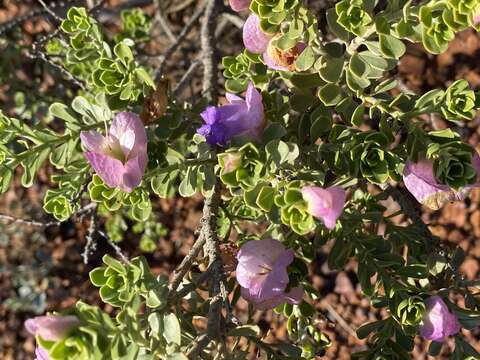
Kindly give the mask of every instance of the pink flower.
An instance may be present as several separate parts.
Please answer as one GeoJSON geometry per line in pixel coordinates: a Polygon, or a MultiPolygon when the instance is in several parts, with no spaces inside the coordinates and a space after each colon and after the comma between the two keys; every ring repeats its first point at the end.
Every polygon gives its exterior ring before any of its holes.
{"type": "Polygon", "coordinates": [[[472,164],[477,172],[477,183],[466,186],[457,191],[451,188],[447,185],[438,183],[434,175],[432,161],[423,159],[415,163],[408,160],[405,165],[403,176],[403,180],[406,187],[413,196],[422,204],[434,210],[438,210],[448,202],[464,200],[468,195],[472,187],[480,187],[480,157],[475,150],[472,160],[472,164]]]}
{"type": "Polygon", "coordinates": [[[250,4],[251,0],[229,0],[230,7],[235,11],[237,12],[248,9],[250,4]]]}
{"type": "Polygon", "coordinates": [[[210,106],[201,114],[205,124],[196,131],[205,137],[208,143],[212,145],[224,145],[234,137],[240,135],[255,138],[259,138],[263,131],[265,124],[263,100],[261,95],[256,89],[250,81],[244,99],[232,94],[227,93],[226,96],[229,104],[218,107],[210,106]]]}
{"type": "Polygon", "coordinates": [[[324,225],[329,229],[335,228],[336,221],[342,212],[345,204],[345,192],[341,187],[335,186],[325,189],[313,186],[306,186],[301,189],[303,198],[307,203],[309,213],[313,216],[323,221],[324,225]]]}
{"type": "Polygon", "coordinates": [[[274,70],[285,71],[294,71],[295,67],[294,63],[297,58],[306,47],[304,43],[299,43],[294,47],[288,50],[283,51],[277,48],[272,43],[282,35],[270,35],[265,33],[261,30],[259,17],[252,13],[247,19],[244,25],[243,32],[243,40],[245,48],[249,51],[256,54],[262,54],[265,64],[270,68],[274,70]]]}
{"type": "MultiPolygon", "coordinates": [[[[49,315],[45,316],[40,316],[29,319],[25,321],[25,327],[30,334],[41,337],[43,340],[52,341],[58,341],[64,339],[72,329],[80,325],[79,319],[75,316],[68,316],[49,315]]],[[[50,357],[47,351],[38,345],[35,350],[36,360],[50,360],[50,357]]]]}
{"type": "Polygon", "coordinates": [[[85,131],[80,134],[82,144],[86,149],[85,156],[97,174],[109,187],[115,188],[119,188],[127,192],[131,192],[136,187],[140,184],[148,161],[147,152],[147,137],[145,129],[140,119],[136,114],[129,112],[120,112],[115,117],[110,127],[108,135],[105,137],[96,131],[85,131]]]}
{"type": "Polygon", "coordinates": [[[440,296],[433,296],[424,301],[427,307],[426,312],[419,327],[419,334],[426,339],[440,342],[444,341],[446,337],[453,335],[459,332],[461,326],[456,316],[450,312],[447,306],[440,296]]]}
{"type": "Polygon", "coordinates": [[[25,327],[29,333],[35,336],[39,336],[43,339],[49,341],[55,341],[62,340],[67,335],[69,331],[81,324],[79,320],[76,316],[68,316],[48,315],[46,316],[41,316],[32,318],[25,321],[25,327]]]}
{"type": "Polygon", "coordinates": [[[37,346],[35,350],[35,352],[36,358],[33,360],[50,360],[50,357],[47,351],[39,346],[37,346]]]}
{"type": "Polygon", "coordinates": [[[261,310],[273,308],[280,304],[287,302],[291,304],[298,304],[302,301],[303,291],[302,287],[296,287],[292,289],[287,293],[285,291],[289,282],[287,268],[294,258],[294,252],[290,249],[286,249],[279,241],[272,239],[264,239],[266,240],[249,241],[242,246],[237,255],[238,263],[236,270],[236,277],[238,282],[242,288],[241,291],[242,297],[253,304],[256,308],[261,310]]]}

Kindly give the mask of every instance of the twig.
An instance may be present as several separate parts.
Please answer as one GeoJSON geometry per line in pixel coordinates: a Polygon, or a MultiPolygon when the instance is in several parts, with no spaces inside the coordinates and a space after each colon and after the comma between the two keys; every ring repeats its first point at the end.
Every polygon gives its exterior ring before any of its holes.
{"type": "Polygon", "coordinates": [[[174,98],[177,98],[180,94],[184,88],[190,81],[193,76],[194,76],[195,72],[202,63],[199,59],[198,59],[191,63],[191,64],[178,83],[175,87],[173,91],[174,98]]]}
{"type": "Polygon", "coordinates": [[[217,0],[208,0],[206,4],[204,19],[202,22],[201,31],[201,38],[202,58],[204,71],[203,82],[203,93],[210,104],[216,102],[217,96],[217,81],[218,77],[217,70],[215,39],[215,27],[217,23],[216,20],[218,13],[217,7],[221,7],[223,5],[217,0]]]}
{"type": "Polygon", "coordinates": [[[82,89],[82,90],[87,91],[87,90],[84,84],[77,79],[72,75],[64,68],[61,65],[57,64],[49,59],[47,57],[44,53],[35,49],[34,53],[27,52],[26,55],[30,58],[34,60],[40,59],[41,60],[48,64],[52,67],[56,69],[70,81],[82,89]]]}
{"type": "Polygon", "coordinates": [[[192,247],[187,255],[183,260],[174,273],[173,278],[171,283],[168,297],[171,298],[175,295],[176,290],[182,281],[182,280],[185,275],[190,269],[193,263],[205,244],[206,239],[203,232],[200,232],[200,235],[195,243],[192,247]]]}
{"type": "Polygon", "coordinates": [[[120,247],[113,242],[108,236],[107,234],[100,230],[97,230],[98,234],[105,238],[110,245],[115,251],[116,253],[119,257],[124,263],[128,264],[131,262],[130,261],[126,255],[123,252],[120,247]]]}
{"type": "Polygon", "coordinates": [[[43,0],[37,0],[42,6],[48,14],[52,16],[57,22],[61,23],[64,20],[56,14],[43,0]]]}
{"type": "MultiPolygon", "coordinates": [[[[189,84],[191,79],[195,73],[196,70],[202,65],[201,56],[200,56],[192,62],[190,66],[180,80],[174,89],[173,92],[174,97],[177,98],[181,93],[185,87],[185,86],[189,84]]],[[[215,32],[215,38],[218,39],[222,34],[227,25],[227,21],[222,21],[218,26],[215,32]]]]}
{"type": "Polygon", "coordinates": [[[241,29],[243,28],[245,21],[237,15],[225,12],[226,13],[222,13],[222,16],[238,28],[241,29]]]}
{"type": "Polygon", "coordinates": [[[324,300],[323,303],[324,303],[327,310],[331,315],[346,332],[350,335],[354,337],[356,337],[357,336],[355,331],[343,318],[332,306],[328,301],[324,300]]]}
{"type": "Polygon", "coordinates": [[[161,1],[163,0],[156,0],[157,5],[157,9],[154,23],[158,23],[160,26],[172,43],[175,43],[177,40],[176,36],[173,33],[169,26],[167,21],[163,15],[162,12],[161,1]]]}
{"type": "Polygon", "coordinates": [[[191,359],[199,359],[199,356],[202,352],[208,345],[210,342],[210,340],[207,334],[202,334],[192,341],[192,346],[187,353],[187,357],[191,359]]]}
{"type": "Polygon", "coordinates": [[[212,195],[205,200],[203,211],[202,230],[206,239],[205,246],[206,253],[209,258],[209,266],[212,272],[212,279],[210,289],[210,297],[211,297],[208,317],[207,332],[210,339],[216,339],[220,337],[222,299],[221,282],[224,281],[224,276],[223,265],[219,245],[219,241],[216,230],[216,217],[220,203],[220,191],[218,183],[212,195]]]}
{"type": "Polygon", "coordinates": [[[157,83],[159,82],[163,74],[164,69],[166,62],[173,54],[193,28],[203,14],[205,10],[205,6],[204,4],[199,8],[197,10],[189,21],[184,27],[178,36],[175,42],[166,50],[164,54],[161,55],[161,60],[159,65],[155,72],[154,76],[157,83]]]}
{"type": "Polygon", "coordinates": [[[7,225],[18,224],[27,225],[29,226],[47,228],[45,227],[57,226],[61,224],[61,222],[59,221],[51,221],[45,222],[20,218],[4,214],[0,214],[0,220],[6,221],[10,223],[7,225]]]}
{"type": "Polygon", "coordinates": [[[88,264],[88,260],[90,255],[96,250],[97,244],[94,237],[95,237],[96,233],[96,221],[97,215],[96,211],[93,211],[90,217],[90,222],[87,233],[86,238],[87,241],[82,254],[84,264],[88,264]]]}

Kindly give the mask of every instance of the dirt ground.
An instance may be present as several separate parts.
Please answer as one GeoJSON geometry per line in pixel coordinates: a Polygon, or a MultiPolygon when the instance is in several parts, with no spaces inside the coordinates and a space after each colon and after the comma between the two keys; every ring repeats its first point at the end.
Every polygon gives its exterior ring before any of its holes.
{"type": "MultiPolygon", "coordinates": [[[[23,328],[23,321],[33,315],[72,306],[78,298],[93,304],[99,303],[97,291],[88,281],[88,272],[100,264],[102,255],[113,252],[108,244],[100,241],[95,252],[89,258],[89,263],[85,265],[82,258],[88,219],[75,222],[67,222],[61,226],[44,229],[18,225],[0,224],[0,359],[9,360],[33,359],[34,341],[23,328]]],[[[334,272],[328,269],[326,258],[328,250],[328,245],[321,250],[311,268],[312,281],[322,298],[316,305],[323,315],[321,326],[333,342],[324,359],[349,359],[352,352],[363,349],[365,343],[356,339],[354,332],[358,326],[381,315],[371,311],[369,301],[361,295],[359,285],[354,272],[356,265],[352,261],[343,272],[334,272]]],[[[448,52],[439,56],[428,55],[418,46],[410,46],[395,75],[403,85],[416,92],[424,92],[436,87],[445,87],[458,78],[466,78],[476,90],[480,90],[480,34],[466,30],[452,43],[448,52]]],[[[169,230],[166,236],[159,238],[157,251],[146,255],[154,273],[171,273],[193,243],[195,230],[201,215],[202,197],[196,196],[190,199],[152,200],[161,221],[169,230]]],[[[452,246],[459,245],[468,253],[462,270],[470,280],[480,275],[480,190],[476,190],[468,200],[447,205],[439,212],[424,211],[423,217],[433,233],[452,246]]],[[[48,184],[46,172],[39,174],[39,182],[30,189],[23,189],[16,180],[10,191],[0,197],[0,212],[30,219],[44,219],[42,200],[48,184]]],[[[168,76],[172,82],[176,82],[195,56],[197,37],[194,31],[191,36],[190,45],[180,48],[169,64],[168,76]]],[[[27,1],[20,2],[4,1],[0,8],[0,25],[28,11],[33,6],[27,1]]],[[[166,14],[173,33],[178,34],[193,11],[195,1],[186,1],[186,7],[166,14]]],[[[231,25],[220,40],[222,54],[232,54],[241,50],[240,30],[231,25]]],[[[39,33],[52,30],[50,23],[41,16],[22,23],[24,41],[28,42],[39,33]]],[[[480,149],[480,115],[463,127],[453,127],[466,141],[480,149]]],[[[271,313],[255,315],[263,329],[270,327],[274,337],[285,338],[285,330],[277,316],[271,313]]],[[[119,245],[130,256],[139,255],[138,238],[132,233],[119,245]]],[[[34,64],[30,60],[23,60],[17,74],[25,79],[25,88],[34,86],[28,78],[29,70],[34,64]]],[[[161,51],[169,44],[165,34],[159,31],[158,42],[145,48],[146,53],[161,51]]],[[[7,86],[0,84],[0,108],[10,108],[13,102],[7,86]]],[[[480,350],[480,328],[472,332],[463,331],[473,346],[480,350]]],[[[413,359],[427,359],[424,343],[419,340],[413,355],[413,359]]],[[[441,119],[433,116],[425,120],[435,129],[444,129],[448,125],[441,119]]],[[[195,77],[183,96],[197,95],[198,81],[195,77]]],[[[46,82],[50,79],[47,67],[41,75],[46,82]]],[[[167,10],[176,5],[175,1],[165,1],[167,10]]],[[[109,1],[106,5],[116,7],[121,1],[109,1]]],[[[446,358],[449,349],[445,349],[443,354],[446,358]]]]}

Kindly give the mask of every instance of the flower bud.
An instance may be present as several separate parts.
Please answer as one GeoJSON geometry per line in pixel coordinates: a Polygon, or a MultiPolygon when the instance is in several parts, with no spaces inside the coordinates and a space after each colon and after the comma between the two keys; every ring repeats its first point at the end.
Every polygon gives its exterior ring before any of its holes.
{"type": "Polygon", "coordinates": [[[336,221],[342,212],[345,202],[345,192],[342,188],[335,186],[325,189],[313,186],[306,186],[301,189],[303,198],[307,203],[309,213],[313,216],[323,221],[324,225],[329,229],[335,228],[336,221]]]}
{"type": "Polygon", "coordinates": [[[219,161],[222,168],[222,175],[224,175],[232,172],[236,170],[242,165],[242,161],[243,155],[241,152],[230,152],[228,153],[224,153],[219,155],[219,161]]]}

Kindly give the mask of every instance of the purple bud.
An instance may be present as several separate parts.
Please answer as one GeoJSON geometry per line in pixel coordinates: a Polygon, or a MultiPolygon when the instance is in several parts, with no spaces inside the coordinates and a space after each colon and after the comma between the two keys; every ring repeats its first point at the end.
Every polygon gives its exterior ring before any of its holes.
{"type": "Polygon", "coordinates": [[[79,319],[75,316],[66,316],[49,315],[45,316],[41,316],[29,319],[25,321],[25,327],[29,333],[35,336],[39,336],[43,339],[49,341],[57,341],[63,339],[68,333],[72,329],[80,325],[79,319]]]}
{"type": "Polygon", "coordinates": [[[287,249],[279,241],[272,239],[264,239],[266,240],[249,241],[243,245],[237,255],[238,263],[236,270],[236,278],[241,287],[242,297],[253,304],[257,309],[269,309],[286,302],[293,304],[297,304],[301,302],[303,294],[303,289],[299,287],[293,288],[287,294],[285,291],[289,281],[287,270],[288,265],[293,261],[294,255],[293,250],[287,249]]]}
{"type": "Polygon", "coordinates": [[[454,335],[459,332],[461,326],[456,316],[450,312],[447,306],[440,296],[432,296],[425,301],[427,308],[425,314],[419,327],[419,334],[426,339],[439,342],[444,341],[449,336],[454,335]]]}
{"type": "Polygon", "coordinates": [[[329,229],[335,228],[336,221],[342,212],[345,204],[345,192],[341,187],[335,186],[324,189],[320,187],[310,186],[306,186],[301,189],[303,198],[307,203],[309,213],[313,216],[323,221],[324,225],[329,229]]]}
{"type": "Polygon", "coordinates": [[[260,138],[265,125],[264,112],[264,108],[261,95],[256,89],[250,81],[245,96],[245,100],[233,94],[226,94],[229,104],[217,107],[212,106],[208,107],[201,115],[205,123],[196,131],[206,138],[207,142],[212,145],[219,145],[223,146],[235,136],[245,136],[256,139],[260,138]]]}
{"type": "Polygon", "coordinates": [[[81,141],[86,150],[85,156],[97,174],[109,187],[122,189],[123,191],[130,192],[140,184],[145,171],[148,160],[147,151],[147,137],[144,125],[136,114],[129,112],[119,112],[112,122],[107,136],[105,137],[96,131],[83,131],[80,135],[81,141]]]}

